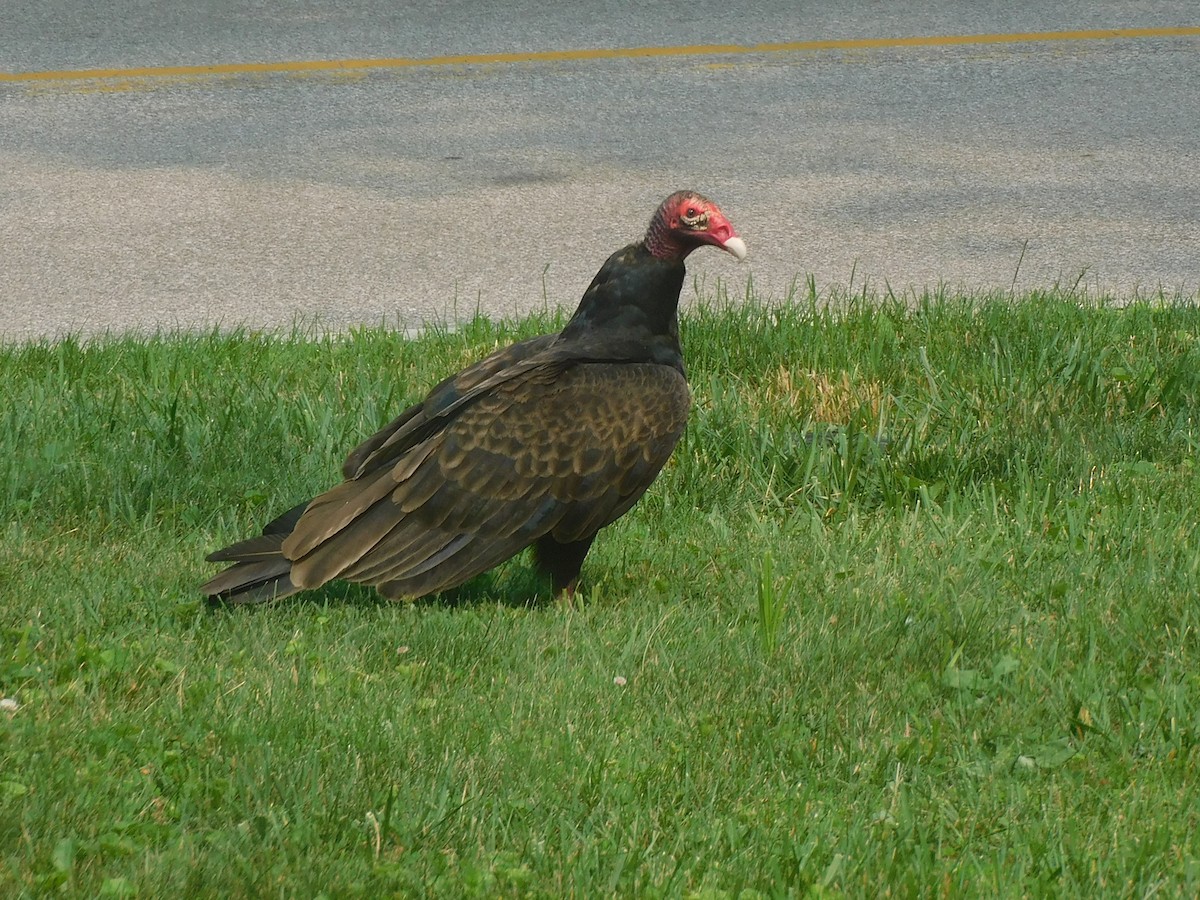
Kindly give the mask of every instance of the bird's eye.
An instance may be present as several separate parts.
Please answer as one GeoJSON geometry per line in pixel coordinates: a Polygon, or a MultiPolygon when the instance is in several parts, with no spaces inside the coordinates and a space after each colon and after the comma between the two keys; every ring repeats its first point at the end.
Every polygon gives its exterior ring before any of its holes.
{"type": "Polygon", "coordinates": [[[689,206],[684,209],[680,219],[683,226],[693,229],[699,229],[705,227],[708,221],[708,217],[707,212],[702,209],[695,206],[689,206]]]}

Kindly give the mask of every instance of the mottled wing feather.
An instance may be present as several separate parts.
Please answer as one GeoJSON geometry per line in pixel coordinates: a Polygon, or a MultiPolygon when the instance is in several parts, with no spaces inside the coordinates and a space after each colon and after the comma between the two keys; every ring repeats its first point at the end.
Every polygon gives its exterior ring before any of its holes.
{"type": "Polygon", "coordinates": [[[422,402],[411,406],[352,451],[343,464],[343,476],[350,481],[397,461],[413,447],[440,427],[440,419],[453,412],[458,406],[485,391],[494,383],[521,375],[529,365],[537,365],[536,356],[554,343],[558,335],[551,334],[525,340],[498,351],[437,385],[422,402]]]}
{"type": "MultiPolygon", "coordinates": [[[[500,563],[546,534],[566,543],[588,537],[629,509],[657,476],[683,431],[690,399],[684,377],[673,367],[650,364],[581,364],[561,371],[555,366],[540,366],[497,382],[479,381],[489,386],[466,403],[455,400],[443,427],[393,459],[392,467],[337,487],[313,501],[284,545],[284,553],[293,560],[292,579],[298,586],[314,586],[336,576],[376,585],[387,597],[416,596],[456,585],[500,563]]],[[[375,449],[399,446],[383,441],[375,449]]]]}

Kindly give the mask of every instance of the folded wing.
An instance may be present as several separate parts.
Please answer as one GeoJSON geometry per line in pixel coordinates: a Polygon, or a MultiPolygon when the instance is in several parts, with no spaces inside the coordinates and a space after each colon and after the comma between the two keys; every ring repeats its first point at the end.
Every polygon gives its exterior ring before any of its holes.
{"type": "Polygon", "coordinates": [[[486,373],[468,399],[451,396],[440,418],[436,391],[429,397],[436,415],[413,414],[356,462],[361,474],[312,500],[280,547],[291,564],[290,580],[297,589],[312,588],[336,577],[374,585],[387,597],[414,597],[455,586],[507,559],[545,535],[563,544],[587,539],[628,510],[658,475],[683,431],[690,399],[684,376],[672,367],[652,364],[582,363],[563,369],[545,362],[490,383],[486,373]]]}

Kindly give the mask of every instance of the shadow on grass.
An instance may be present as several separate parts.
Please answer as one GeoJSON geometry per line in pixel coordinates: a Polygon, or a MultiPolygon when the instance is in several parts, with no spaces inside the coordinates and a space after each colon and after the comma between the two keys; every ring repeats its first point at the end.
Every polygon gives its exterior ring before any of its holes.
{"type": "Polygon", "coordinates": [[[552,606],[549,581],[522,560],[515,565],[502,567],[482,574],[455,588],[412,600],[394,600],[386,598],[370,586],[336,580],[313,590],[303,591],[280,600],[245,604],[229,603],[216,598],[209,598],[206,604],[211,611],[230,612],[277,609],[288,605],[323,607],[330,606],[381,607],[399,603],[409,603],[448,609],[455,609],[483,605],[495,605],[516,609],[534,609],[552,606]]]}

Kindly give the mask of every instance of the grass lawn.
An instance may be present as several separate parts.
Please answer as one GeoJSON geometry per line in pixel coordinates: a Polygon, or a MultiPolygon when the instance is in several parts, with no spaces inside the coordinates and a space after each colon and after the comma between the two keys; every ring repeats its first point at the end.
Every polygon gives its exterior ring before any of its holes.
{"type": "Polygon", "coordinates": [[[697,307],[681,323],[696,401],[688,433],[662,477],[630,515],[602,534],[585,565],[586,597],[572,609],[551,601],[523,558],[436,600],[396,605],[343,583],[266,608],[207,609],[195,587],[215,570],[202,556],[335,481],[344,452],[439,379],[503,343],[557,326],[545,316],[503,325],[480,320],[410,341],[380,328],[333,336],[232,333],[26,344],[0,347],[0,688],[0,716],[0,895],[187,897],[607,896],[731,898],[809,895],[1196,896],[1200,874],[1200,307],[1157,303],[1117,307],[1037,293],[1016,299],[931,296],[913,306],[874,298],[697,307]]]}

